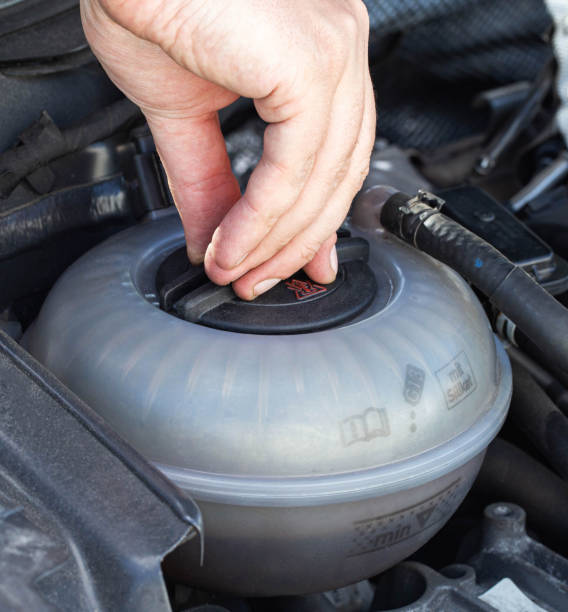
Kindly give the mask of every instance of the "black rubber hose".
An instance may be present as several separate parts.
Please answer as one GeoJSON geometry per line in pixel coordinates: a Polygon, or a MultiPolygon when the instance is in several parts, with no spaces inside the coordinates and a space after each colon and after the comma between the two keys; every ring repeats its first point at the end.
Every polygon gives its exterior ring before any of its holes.
{"type": "Polygon", "coordinates": [[[81,228],[92,227],[105,223],[120,223],[132,219],[132,203],[124,180],[118,174],[106,180],[90,184],[84,184],[64,190],[57,190],[35,200],[22,204],[9,214],[0,214],[0,262],[48,242],[61,233],[81,228]]]}
{"type": "Polygon", "coordinates": [[[503,439],[497,438],[488,448],[485,459],[472,491],[472,496],[481,496],[483,503],[503,501],[516,503],[526,509],[529,525],[534,529],[541,533],[556,544],[555,548],[568,546],[568,484],[528,454],[503,439]]]}
{"type": "Polygon", "coordinates": [[[507,352],[512,362],[517,363],[528,371],[533,378],[565,416],[568,416],[568,390],[551,373],[528,355],[513,346],[508,346],[507,352]]]}
{"type": "Polygon", "coordinates": [[[527,370],[518,363],[513,361],[512,365],[513,373],[513,393],[509,415],[515,425],[526,435],[559,475],[568,480],[568,419],[560,411],[527,370]]]}
{"type": "Polygon", "coordinates": [[[552,357],[562,370],[568,370],[568,310],[519,267],[514,264],[488,243],[456,222],[442,214],[436,206],[436,199],[425,196],[413,198],[403,193],[395,193],[385,203],[381,212],[381,222],[384,228],[421,250],[453,268],[488,297],[495,307],[507,316],[538,346],[552,357]]]}
{"type": "Polygon", "coordinates": [[[517,327],[514,331],[514,341],[524,353],[529,355],[539,364],[545,368],[566,388],[568,388],[568,372],[560,368],[558,361],[554,359],[539,347],[517,327]]]}
{"type": "Polygon", "coordinates": [[[44,113],[34,128],[29,130],[26,139],[26,143],[0,154],[0,198],[7,197],[22,179],[42,166],[59,157],[79,150],[94,142],[105,139],[124,126],[142,116],[140,109],[127,99],[122,99],[88,116],[80,125],[60,131],[48,115],[44,113]]]}

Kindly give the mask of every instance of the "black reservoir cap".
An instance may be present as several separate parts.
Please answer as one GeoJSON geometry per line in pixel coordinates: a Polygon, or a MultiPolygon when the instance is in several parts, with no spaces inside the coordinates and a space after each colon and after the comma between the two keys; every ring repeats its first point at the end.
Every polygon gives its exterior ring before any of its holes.
{"type": "Polygon", "coordinates": [[[299,272],[250,302],[239,299],[230,287],[220,287],[208,281],[202,266],[190,266],[184,246],[175,251],[161,264],[156,277],[157,290],[161,308],[187,321],[223,330],[244,333],[267,334],[289,334],[313,332],[337,326],[354,318],[370,305],[377,291],[377,282],[374,274],[368,265],[369,247],[367,241],[361,238],[346,237],[338,239],[337,248],[339,265],[337,277],[333,283],[325,285],[312,282],[304,272],[299,272]]]}

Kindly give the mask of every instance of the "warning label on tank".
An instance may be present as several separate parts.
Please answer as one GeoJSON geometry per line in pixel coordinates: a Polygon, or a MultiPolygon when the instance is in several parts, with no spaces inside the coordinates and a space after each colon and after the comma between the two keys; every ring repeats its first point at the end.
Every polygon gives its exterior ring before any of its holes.
{"type": "Polygon", "coordinates": [[[406,373],[404,385],[404,398],[406,402],[412,405],[417,405],[420,401],[424,387],[425,379],[425,371],[409,363],[406,367],[406,373]]]}
{"type": "Polygon", "coordinates": [[[394,513],[359,521],[353,524],[354,530],[351,550],[348,556],[357,556],[377,551],[397,545],[409,539],[414,538],[419,534],[448,519],[461,500],[462,494],[461,479],[457,479],[440,492],[418,504],[403,509],[394,513]]]}
{"type": "Polygon", "coordinates": [[[435,373],[445,397],[447,406],[450,410],[475,391],[477,385],[471,365],[466,354],[462,351],[446,365],[435,373]]]}
{"type": "Polygon", "coordinates": [[[386,437],[390,435],[390,430],[389,423],[386,411],[382,408],[378,408],[370,407],[361,414],[357,414],[347,418],[340,423],[340,427],[342,442],[345,447],[349,446],[357,442],[367,442],[379,437],[386,437]]]}

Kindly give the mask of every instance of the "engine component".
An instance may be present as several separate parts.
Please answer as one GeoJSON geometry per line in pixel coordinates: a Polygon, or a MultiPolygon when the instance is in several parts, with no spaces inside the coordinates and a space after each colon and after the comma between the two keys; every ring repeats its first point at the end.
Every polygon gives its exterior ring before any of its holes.
{"type": "Polygon", "coordinates": [[[443,210],[444,214],[456,221],[489,243],[515,264],[532,276],[548,291],[555,295],[568,290],[568,266],[565,261],[556,256],[550,247],[539,237],[504,207],[481,189],[469,185],[441,191],[437,194],[444,200],[443,210]]]}
{"type": "Polygon", "coordinates": [[[555,553],[527,535],[525,529],[525,511],[514,504],[495,503],[486,508],[480,550],[466,565],[458,564],[447,567],[439,573],[419,563],[404,563],[382,576],[378,584],[374,602],[370,609],[375,612],[395,609],[402,612],[428,612],[432,610],[454,612],[467,612],[517,609],[538,612],[546,610],[565,610],[568,605],[568,560],[555,553]]]}
{"type": "Polygon", "coordinates": [[[478,174],[483,176],[487,174],[496,166],[498,161],[503,154],[527,127],[538,112],[544,99],[548,93],[553,83],[552,71],[550,67],[546,65],[532,87],[530,93],[515,113],[510,116],[492,137],[490,141],[484,148],[475,165],[475,170],[478,174]]]}
{"type": "MultiPolygon", "coordinates": [[[[118,234],[77,261],[57,282],[25,340],[32,353],[101,414],[121,434],[200,504],[205,524],[205,560],[202,568],[193,542],[176,549],[165,562],[169,574],[201,588],[253,595],[283,595],[323,591],[352,583],[386,569],[418,549],[445,523],[468,491],[478,471],[485,449],[503,423],[511,393],[510,365],[501,344],[495,340],[481,306],[466,283],[454,272],[393,238],[355,231],[340,265],[337,285],[323,286],[295,276],[263,296],[263,304],[245,305],[235,296],[223,296],[224,315],[206,296],[219,290],[208,284],[184,286],[189,295],[176,295],[172,305],[206,295],[188,322],[161,309],[156,278],[165,261],[185,244],[179,218],[172,214],[118,234]],[[271,325],[283,324],[294,311],[295,333],[260,334],[254,329],[235,326],[244,311],[257,308],[274,312],[271,325]],[[346,311],[342,286],[362,299],[367,290],[350,284],[358,272],[373,289],[366,306],[346,311]],[[320,324],[323,311],[341,314],[331,323],[320,324]],[[215,321],[199,319],[202,311],[215,314],[215,321]]],[[[171,296],[161,285],[162,306],[171,296]]],[[[200,270],[189,269],[189,277],[200,278],[200,270]]]]}
{"type": "Polygon", "coordinates": [[[543,464],[516,446],[498,437],[489,446],[481,469],[471,494],[479,499],[510,502],[520,505],[527,511],[529,528],[557,547],[564,555],[568,548],[568,516],[562,509],[568,507],[568,484],[543,464]]]}
{"type": "Polygon", "coordinates": [[[508,205],[511,210],[516,213],[520,211],[528,204],[565,179],[568,174],[568,152],[562,151],[555,160],[541,170],[517,193],[510,199],[508,205]]]}
{"type": "Polygon", "coordinates": [[[527,436],[558,474],[568,480],[568,419],[556,406],[531,376],[527,370],[517,363],[513,364],[514,380],[511,419],[523,433],[527,436]]]}
{"type": "Polygon", "coordinates": [[[126,612],[152,611],[165,612],[170,609],[160,564],[165,554],[180,541],[196,536],[201,527],[201,517],[196,506],[122,440],[92,411],[13,341],[0,330],[0,442],[2,449],[0,472],[0,564],[2,571],[0,586],[0,608],[4,611],[33,611],[73,610],[77,612],[120,609],[126,612]]]}
{"type": "Polygon", "coordinates": [[[511,319],[539,348],[547,351],[551,357],[557,361],[561,370],[568,371],[568,311],[521,268],[513,263],[486,241],[440,212],[445,201],[433,195],[420,191],[414,198],[402,193],[393,194],[383,203],[380,218],[383,227],[423,251],[454,268],[489,298],[493,305],[511,319]]]}
{"type": "Polygon", "coordinates": [[[511,344],[507,349],[508,354],[511,360],[525,369],[530,375],[546,393],[558,408],[568,417],[568,390],[547,370],[525,353],[521,351],[511,344]]]}
{"type": "Polygon", "coordinates": [[[119,129],[132,122],[141,116],[141,110],[127,99],[122,99],[95,113],[84,122],[78,126],[64,130],[59,129],[48,114],[44,112],[38,124],[29,129],[24,138],[24,142],[15,148],[3,152],[0,156],[0,198],[7,198],[21,179],[36,172],[54,159],[80,150],[92,143],[109,137],[119,129]]]}
{"type": "Polygon", "coordinates": [[[565,610],[568,604],[568,560],[528,536],[525,530],[525,511],[515,504],[500,502],[486,506],[481,526],[464,532],[457,557],[459,561],[440,569],[415,561],[404,562],[372,580],[358,583],[342,589],[306,596],[242,600],[217,594],[207,594],[183,587],[176,589],[179,593],[177,609],[192,612],[208,609],[204,604],[217,604],[210,608],[222,612],[381,612],[478,612],[512,611],[537,612],[565,610]]]}

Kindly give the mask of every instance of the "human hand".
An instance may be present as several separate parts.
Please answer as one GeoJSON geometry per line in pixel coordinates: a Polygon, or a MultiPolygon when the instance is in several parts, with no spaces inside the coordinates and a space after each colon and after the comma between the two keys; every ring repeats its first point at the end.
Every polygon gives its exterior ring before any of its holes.
{"type": "Polygon", "coordinates": [[[155,139],[185,231],[191,263],[204,262],[206,273],[217,284],[233,283],[234,291],[244,299],[252,299],[302,267],[315,282],[332,283],[337,272],[336,233],[365,177],[375,136],[375,103],[368,65],[368,17],[362,0],[80,0],[85,33],[97,57],[115,84],[143,110],[155,139]],[[241,96],[252,98],[260,117],[269,124],[265,130],[263,155],[242,196],[232,173],[216,112],[241,96]]]}

